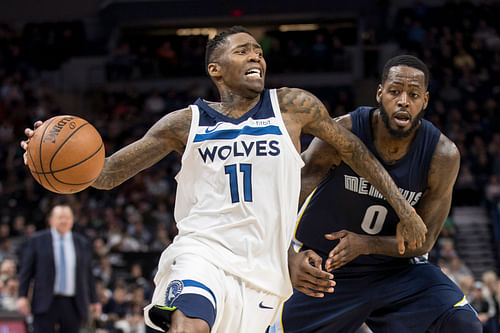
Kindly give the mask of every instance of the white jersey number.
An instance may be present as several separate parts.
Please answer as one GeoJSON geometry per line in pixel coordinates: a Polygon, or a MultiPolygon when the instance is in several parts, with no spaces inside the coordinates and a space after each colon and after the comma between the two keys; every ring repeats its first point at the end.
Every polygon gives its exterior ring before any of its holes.
{"type": "Polygon", "coordinates": [[[383,206],[379,205],[373,205],[368,207],[365,213],[361,226],[362,230],[369,234],[373,235],[377,234],[382,230],[385,220],[387,213],[387,208],[383,206]]]}

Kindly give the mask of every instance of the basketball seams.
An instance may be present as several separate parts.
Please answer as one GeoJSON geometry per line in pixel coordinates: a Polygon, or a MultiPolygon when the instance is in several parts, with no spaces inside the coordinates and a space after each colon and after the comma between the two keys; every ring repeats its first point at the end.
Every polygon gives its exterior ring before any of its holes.
{"type": "MultiPolygon", "coordinates": [[[[102,142],[101,144],[97,150],[86,158],[85,159],[74,164],[63,168],[61,169],[44,172],[34,172],[37,174],[49,174],[56,173],[60,172],[65,171],[81,164],[87,161],[93,157],[98,153],[100,152],[104,145],[102,142]]],[[[74,184],[72,185],[76,185],[78,184],[74,184]]]]}
{"type": "MultiPolygon", "coordinates": [[[[44,172],[42,157],[42,150],[44,137],[48,128],[52,122],[53,123],[55,121],[56,117],[52,117],[54,118],[49,119],[49,122],[45,127],[40,139],[39,154],[40,163],[41,171],[44,172]]],[[[55,192],[59,192],[50,182],[47,177],[47,174],[44,173],[43,175],[48,185],[53,188],[55,192]]]]}
{"type": "MultiPolygon", "coordinates": [[[[69,169],[79,165],[89,160],[93,157],[103,148],[103,144],[101,144],[101,145],[97,151],[92,154],[87,158],[76,164],[70,167],[66,168],[56,171],[54,171],[54,173],[61,172],[61,171],[69,169]]],[[[75,186],[88,184],[94,182],[97,177],[89,181],[81,183],[68,183],[60,180],[53,174],[52,173],[52,177],[59,182],[66,185],[75,185],[75,186]]]]}
{"type": "Polygon", "coordinates": [[[69,135],[65,138],[65,139],[58,147],[50,159],[49,166],[49,173],[52,174],[53,177],[57,179],[54,175],[53,173],[58,171],[53,171],[52,168],[53,161],[58,152],[59,152],[64,145],[68,142],[70,138],[82,128],[87,125],[89,125],[89,123],[87,122],[81,125],[69,135]]]}
{"type": "Polygon", "coordinates": [[[31,170],[31,167],[30,170],[31,172],[37,175],[38,179],[38,181],[41,185],[41,180],[39,172],[37,170],[34,159],[29,149],[28,149],[27,153],[31,161],[32,167],[33,165],[34,170],[31,170]]]}

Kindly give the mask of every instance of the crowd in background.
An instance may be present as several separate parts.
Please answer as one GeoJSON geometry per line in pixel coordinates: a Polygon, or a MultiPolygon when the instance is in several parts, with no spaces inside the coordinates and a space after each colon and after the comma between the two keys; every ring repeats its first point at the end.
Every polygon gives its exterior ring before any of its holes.
{"type": "MultiPolygon", "coordinates": [[[[392,24],[369,27],[361,35],[370,36],[370,46],[395,41],[402,50],[417,55],[429,66],[431,73],[430,87],[431,101],[425,116],[456,143],[461,153],[461,169],[455,188],[453,205],[497,205],[500,198],[500,23],[497,19],[500,7],[477,7],[467,0],[457,5],[449,2],[443,7],[433,8],[422,5],[398,11],[392,24]]],[[[7,310],[14,310],[18,284],[17,271],[23,243],[37,230],[45,228],[48,209],[63,198],[45,190],[34,181],[23,161],[19,142],[23,137],[23,130],[37,120],[72,111],[61,109],[56,91],[38,75],[40,70],[56,68],[78,50],[78,39],[84,38],[81,26],[74,23],[54,25],[29,25],[19,32],[7,25],[0,26],[0,307],[7,310]]],[[[87,190],[64,198],[75,210],[75,231],[85,235],[93,245],[94,269],[104,313],[100,320],[88,325],[106,332],[143,332],[142,308],[152,293],[152,280],[159,253],[168,246],[177,232],[173,216],[176,183],[173,178],[181,166],[179,155],[172,153],[153,167],[141,173],[112,191],[87,190]]],[[[93,105],[83,116],[98,128],[105,142],[107,155],[142,136],[149,127],[164,114],[192,103],[199,96],[215,100],[215,90],[194,84],[190,89],[180,91],[175,89],[140,91],[131,86],[119,92],[105,87],[88,95],[93,105]]],[[[204,75],[203,62],[205,37],[176,37],[161,43],[140,44],[133,40],[121,40],[109,54],[107,72],[109,81],[155,78],[159,76],[204,75]]],[[[311,33],[293,34],[270,32],[261,39],[270,72],[350,70],[351,64],[345,56],[344,44],[351,41],[326,29],[311,33]]],[[[500,281],[495,271],[486,272],[480,277],[474,276],[455,251],[453,222],[449,219],[431,257],[462,289],[490,332],[498,325],[500,292],[500,281]]],[[[334,117],[354,109],[354,90],[350,87],[325,87],[311,91],[324,100],[334,117]]],[[[364,74],[379,77],[380,68],[373,68],[364,74]]]]}

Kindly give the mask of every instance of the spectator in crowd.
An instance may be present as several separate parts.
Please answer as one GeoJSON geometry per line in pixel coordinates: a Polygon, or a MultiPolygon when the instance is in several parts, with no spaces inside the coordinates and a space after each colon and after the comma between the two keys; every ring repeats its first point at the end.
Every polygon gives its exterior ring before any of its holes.
{"type": "Polygon", "coordinates": [[[127,314],[128,310],[127,297],[127,291],[125,286],[119,286],[121,285],[115,287],[111,297],[106,304],[103,305],[103,313],[107,315],[107,321],[106,325],[109,329],[113,329],[117,326],[129,326],[120,321],[125,321],[127,314]]]}
{"type": "Polygon", "coordinates": [[[451,257],[449,262],[447,264],[448,271],[448,275],[453,281],[457,282],[461,280],[463,276],[472,276],[472,272],[471,271],[468,267],[458,255],[454,255],[456,256],[451,257]]]}
{"type": "Polygon", "coordinates": [[[488,270],[482,274],[483,290],[484,295],[488,297],[492,301],[493,305],[494,313],[494,317],[492,321],[499,324],[500,312],[500,305],[498,297],[499,290],[499,282],[497,274],[492,270],[488,270]]]}
{"type": "Polygon", "coordinates": [[[175,73],[177,68],[178,60],[177,52],[173,49],[171,41],[165,41],[157,50],[158,61],[158,65],[161,76],[168,77],[175,73]]]}
{"type": "Polygon", "coordinates": [[[1,280],[5,283],[6,280],[17,276],[17,270],[16,261],[12,258],[6,258],[1,262],[0,269],[0,280],[1,280]]]}
{"type": "Polygon", "coordinates": [[[482,281],[476,281],[473,287],[470,299],[470,303],[475,310],[477,311],[480,322],[481,321],[485,333],[497,332],[497,327],[494,326],[499,324],[495,322],[495,318],[496,310],[492,298],[488,295],[484,293],[483,289],[484,287],[482,281]]]}
{"type": "Polygon", "coordinates": [[[1,292],[0,297],[1,302],[0,307],[5,310],[12,311],[17,311],[17,303],[19,287],[19,281],[17,277],[9,277],[2,283],[4,284],[1,292]]]}

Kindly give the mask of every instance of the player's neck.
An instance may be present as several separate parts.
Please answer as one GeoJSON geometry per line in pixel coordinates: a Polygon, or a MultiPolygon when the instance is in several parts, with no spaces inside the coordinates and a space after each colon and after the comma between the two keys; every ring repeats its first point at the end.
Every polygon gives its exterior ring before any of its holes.
{"type": "Polygon", "coordinates": [[[388,131],[380,117],[374,117],[372,124],[373,141],[379,155],[387,164],[395,163],[405,156],[417,132],[415,129],[408,137],[400,138],[395,137],[388,131]]]}
{"type": "Polygon", "coordinates": [[[220,91],[221,97],[221,102],[215,102],[210,104],[211,107],[220,113],[228,117],[234,118],[238,118],[245,114],[251,109],[259,102],[260,98],[260,93],[253,96],[244,96],[236,94],[230,91],[220,91]]]}

